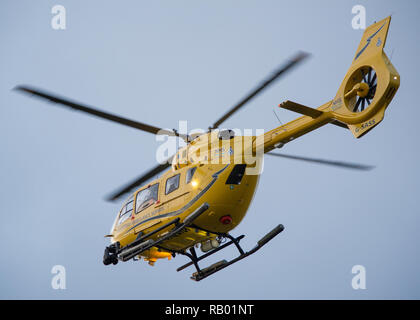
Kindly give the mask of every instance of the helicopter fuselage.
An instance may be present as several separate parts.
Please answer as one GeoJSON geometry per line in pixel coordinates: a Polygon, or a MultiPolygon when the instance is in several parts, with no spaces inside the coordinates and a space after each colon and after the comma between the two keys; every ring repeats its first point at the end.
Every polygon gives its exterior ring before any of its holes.
{"type": "MultiPolygon", "coordinates": [[[[259,171],[254,170],[249,174],[245,174],[247,170],[255,169],[255,164],[250,166],[238,160],[234,150],[235,142],[246,140],[241,137],[235,137],[230,140],[210,143],[198,140],[179,150],[172,163],[172,168],[163,173],[161,177],[151,182],[134,192],[123,205],[112,228],[112,242],[118,242],[121,247],[133,242],[141,235],[151,232],[178,216],[182,220],[206,202],[210,208],[193,223],[199,228],[186,228],[181,234],[166,242],[164,249],[144,252],[145,259],[169,257],[165,252],[179,252],[199,243],[216,238],[219,233],[227,233],[239,225],[245,216],[254,195],[259,179],[259,171]],[[212,145],[204,157],[203,146],[212,145]],[[201,156],[194,158],[192,152],[197,156],[197,151],[201,156]]],[[[163,230],[151,239],[157,239],[166,232],[163,230]]],[[[247,137],[250,142],[251,150],[254,137],[247,137]]],[[[246,151],[242,152],[238,153],[241,158],[246,151]]]]}

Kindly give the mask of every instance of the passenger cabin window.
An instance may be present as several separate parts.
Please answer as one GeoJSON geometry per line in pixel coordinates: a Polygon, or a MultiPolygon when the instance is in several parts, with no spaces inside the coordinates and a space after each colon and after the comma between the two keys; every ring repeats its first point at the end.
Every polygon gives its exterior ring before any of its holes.
{"type": "Polygon", "coordinates": [[[141,191],[137,194],[136,201],[136,214],[140,212],[155,203],[158,199],[158,192],[159,184],[157,183],[141,191]]]}
{"type": "Polygon", "coordinates": [[[178,189],[179,188],[179,184],[180,174],[179,174],[167,179],[166,181],[166,185],[165,192],[166,195],[178,189]]]}
{"type": "Polygon", "coordinates": [[[188,170],[186,174],[186,184],[190,183],[197,168],[198,167],[194,167],[189,169],[188,170]]]}
{"type": "Polygon", "coordinates": [[[132,195],[127,201],[122,208],[120,212],[119,217],[118,225],[122,224],[124,222],[130,217],[133,210],[133,201],[134,199],[132,195]]]}

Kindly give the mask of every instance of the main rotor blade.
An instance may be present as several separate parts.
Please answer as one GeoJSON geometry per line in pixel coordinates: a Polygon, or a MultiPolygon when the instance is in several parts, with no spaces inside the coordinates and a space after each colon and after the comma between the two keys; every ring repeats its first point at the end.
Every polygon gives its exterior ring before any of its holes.
{"type": "Polygon", "coordinates": [[[35,95],[36,96],[48,100],[53,103],[61,104],[75,110],[81,111],[100,118],[104,119],[137,129],[155,134],[162,134],[172,136],[179,136],[185,140],[188,136],[179,134],[175,131],[166,130],[150,125],[118,116],[113,114],[102,111],[89,106],[83,105],[77,102],[69,100],[65,98],[54,95],[37,89],[24,86],[18,86],[14,89],[22,92],[35,95]]]}
{"type": "Polygon", "coordinates": [[[340,161],[335,161],[320,159],[306,157],[289,155],[282,154],[276,153],[267,153],[267,155],[291,159],[295,160],[299,160],[308,162],[321,164],[339,167],[349,169],[362,170],[366,171],[370,170],[374,168],[374,166],[360,164],[344,162],[340,161]]]}
{"type": "Polygon", "coordinates": [[[255,97],[271,84],[282,75],[284,74],[304,59],[310,55],[304,52],[299,52],[289,61],[287,63],[276,70],[274,72],[270,77],[266,79],[256,88],[233,107],[219,119],[214,123],[210,129],[214,129],[220,126],[220,125],[248,102],[255,97]]]}
{"type": "Polygon", "coordinates": [[[172,158],[173,157],[171,157],[162,164],[159,164],[143,174],[143,175],[137,178],[126,185],[118,189],[108,196],[106,198],[107,201],[112,201],[116,200],[133,189],[141,185],[161,172],[171,166],[172,158]]]}

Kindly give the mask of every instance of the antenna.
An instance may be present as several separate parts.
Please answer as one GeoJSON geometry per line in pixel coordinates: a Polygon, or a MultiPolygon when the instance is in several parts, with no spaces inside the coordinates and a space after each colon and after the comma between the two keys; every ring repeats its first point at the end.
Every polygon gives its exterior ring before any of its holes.
{"type": "Polygon", "coordinates": [[[390,56],[390,61],[392,61],[393,53],[394,55],[395,48],[393,48],[390,56]]]}
{"type": "Polygon", "coordinates": [[[273,112],[275,116],[280,124],[280,125],[284,125],[283,124],[277,115],[275,111],[275,109],[273,109],[273,112]]]}

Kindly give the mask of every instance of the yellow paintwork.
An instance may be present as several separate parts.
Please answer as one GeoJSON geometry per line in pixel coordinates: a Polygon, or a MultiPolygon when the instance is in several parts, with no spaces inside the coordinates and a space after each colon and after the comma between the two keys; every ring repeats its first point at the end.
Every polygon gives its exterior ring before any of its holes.
{"type": "MultiPolygon", "coordinates": [[[[244,217],[251,202],[258,183],[259,175],[245,175],[239,185],[230,185],[224,184],[236,163],[246,163],[246,155],[251,156],[260,149],[265,153],[335,120],[347,125],[355,137],[359,138],[381,122],[386,108],[392,99],[399,86],[400,79],[399,75],[388,59],[383,51],[391,18],[389,17],[366,29],[360,43],[353,61],[334,99],[318,107],[316,112],[321,111],[319,116],[313,117],[306,115],[274,129],[258,137],[236,137],[230,140],[219,140],[216,132],[203,134],[179,150],[173,161],[171,170],[134,193],[134,204],[137,193],[150,185],[159,182],[159,192],[158,201],[138,214],[133,213],[132,218],[118,226],[114,226],[112,232],[112,242],[119,241],[122,247],[135,240],[139,232],[146,233],[152,231],[177,217],[182,220],[204,203],[208,203],[210,207],[193,223],[199,227],[213,232],[226,233],[237,227],[244,217]],[[363,111],[355,113],[351,111],[355,103],[356,96],[365,96],[368,88],[361,83],[360,68],[372,67],[376,71],[378,82],[375,96],[370,106],[363,111]],[[180,173],[180,187],[169,195],[165,195],[165,185],[166,179],[180,173]],[[192,183],[185,183],[187,169],[197,167],[192,183]],[[230,215],[233,223],[226,225],[222,224],[219,220],[224,215],[230,215]]],[[[187,228],[184,232],[173,238],[162,243],[162,247],[172,250],[179,251],[216,237],[214,233],[187,228]]],[[[141,255],[152,264],[159,258],[169,258],[170,254],[164,250],[153,248],[141,255]]],[[[166,233],[170,227],[150,238],[154,240],[166,233]]]]}
{"type": "Polygon", "coordinates": [[[149,265],[154,266],[154,264],[157,260],[158,259],[162,259],[167,258],[165,259],[171,260],[172,256],[169,252],[163,252],[158,250],[157,248],[153,247],[152,249],[148,250],[148,252],[147,253],[142,256],[144,256],[144,260],[149,262],[149,265]]]}

